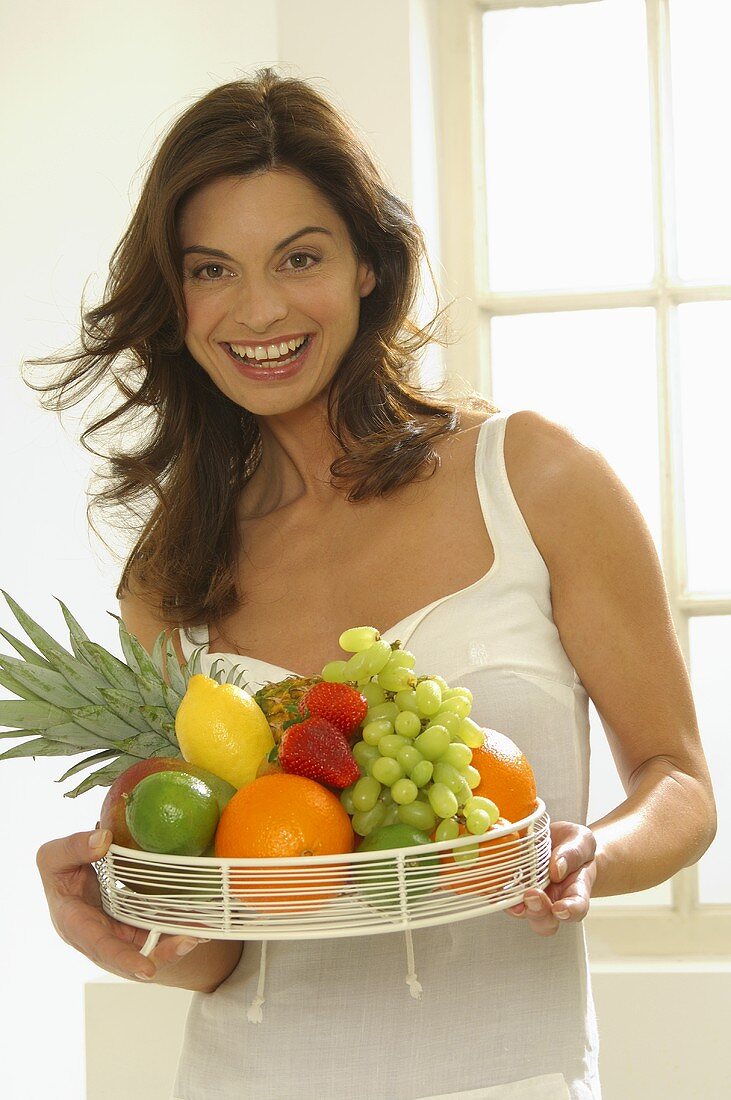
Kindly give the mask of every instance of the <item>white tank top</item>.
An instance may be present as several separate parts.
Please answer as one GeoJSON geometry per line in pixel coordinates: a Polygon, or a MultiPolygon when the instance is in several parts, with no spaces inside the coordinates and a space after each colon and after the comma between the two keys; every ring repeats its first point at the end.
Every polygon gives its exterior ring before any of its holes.
{"type": "MultiPolygon", "coordinates": [[[[266,991],[262,1021],[254,1024],[247,1016],[259,985],[261,947],[247,940],[238,967],[213,993],[192,995],[174,1090],[176,1100],[371,1100],[600,1100],[597,1032],[583,925],[567,921],[553,937],[538,937],[524,921],[498,911],[483,917],[412,931],[416,966],[423,991],[420,1000],[409,995],[404,937],[401,933],[305,941],[270,941],[266,946],[266,991]]],[[[439,673],[452,685],[464,685],[473,692],[473,719],[512,738],[529,758],[551,819],[586,824],[589,772],[588,696],[563,647],[552,614],[549,574],[511,491],[504,462],[504,435],[509,412],[502,410],[481,425],[476,451],[475,474],[485,522],[496,556],[490,571],[472,585],[436,600],[381,633],[389,643],[399,639],[416,657],[419,671],[439,673]]],[[[250,690],[294,672],[250,656],[202,653],[202,672],[209,672],[214,658],[247,669],[250,690]]],[[[206,626],[181,632],[185,657],[209,640],[206,626]]]]}

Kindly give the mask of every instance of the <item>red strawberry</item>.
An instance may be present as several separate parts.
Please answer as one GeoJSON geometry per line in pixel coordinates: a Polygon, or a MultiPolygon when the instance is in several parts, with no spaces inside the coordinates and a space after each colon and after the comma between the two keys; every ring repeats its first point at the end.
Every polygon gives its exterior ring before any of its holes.
{"type": "Polygon", "coordinates": [[[350,684],[321,681],[314,685],[303,695],[299,705],[300,713],[305,717],[309,715],[325,719],[334,726],[347,738],[356,730],[366,716],[368,704],[364,696],[350,684]]]}
{"type": "Polygon", "coordinates": [[[329,721],[316,717],[312,717],[288,727],[283,734],[278,750],[279,762],[284,771],[306,777],[321,783],[341,789],[348,787],[360,778],[360,769],[342,734],[329,721]]]}

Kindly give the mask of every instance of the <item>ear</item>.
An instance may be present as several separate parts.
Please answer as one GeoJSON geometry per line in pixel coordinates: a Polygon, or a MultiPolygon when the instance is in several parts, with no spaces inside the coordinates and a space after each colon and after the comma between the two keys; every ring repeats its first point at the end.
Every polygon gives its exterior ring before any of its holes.
{"type": "Polygon", "coordinates": [[[358,268],[358,289],[360,297],[366,297],[372,292],[376,285],[376,279],[372,268],[367,262],[362,262],[358,268]]]}

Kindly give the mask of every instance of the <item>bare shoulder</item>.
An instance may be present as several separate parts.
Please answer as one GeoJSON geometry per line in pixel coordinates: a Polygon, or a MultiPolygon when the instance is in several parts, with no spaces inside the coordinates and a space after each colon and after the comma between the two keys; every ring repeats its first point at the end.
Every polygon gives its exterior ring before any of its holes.
{"type": "Polygon", "coordinates": [[[120,615],[128,631],[135,636],[148,653],[152,653],[157,638],[161,632],[165,631],[167,637],[171,637],[176,654],[181,665],[186,661],[177,634],[169,624],[163,620],[153,602],[147,600],[140,594],[127,589],[119,601],[120,615]]]}

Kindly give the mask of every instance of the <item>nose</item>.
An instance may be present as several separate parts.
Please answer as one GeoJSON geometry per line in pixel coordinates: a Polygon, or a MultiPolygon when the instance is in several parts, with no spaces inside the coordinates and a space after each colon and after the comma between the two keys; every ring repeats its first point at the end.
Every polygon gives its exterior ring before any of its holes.
{"type": "Polygon", "coordinates": [[[266,279],[250,279],[243,282],[234,309],[234,318],[236,322],[253,335],[265,336],[268,330],[286,317],[288,311],[288,307],[281,289],[266,279]]]}

